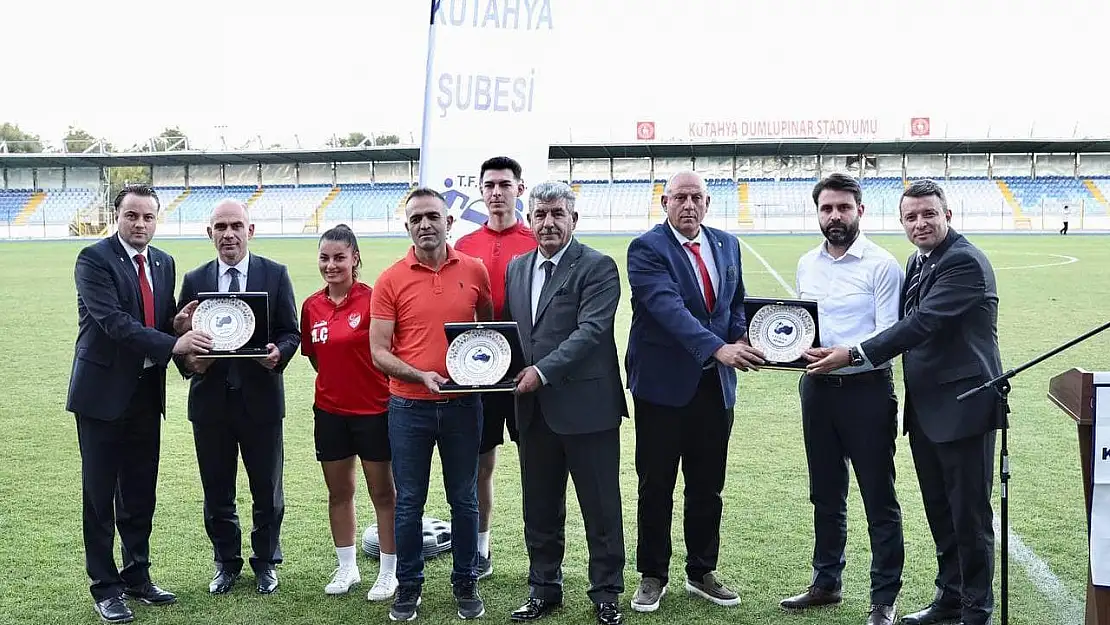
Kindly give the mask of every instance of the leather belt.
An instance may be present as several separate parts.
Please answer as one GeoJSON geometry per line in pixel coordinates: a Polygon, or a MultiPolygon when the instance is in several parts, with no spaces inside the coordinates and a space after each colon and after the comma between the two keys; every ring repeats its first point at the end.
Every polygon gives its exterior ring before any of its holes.
{"type": "Polygon", "coordinates": [[[832,375],[824,375],[810,376],[814,381],[828,386],[837,387],[848,386],[858,384],[886,382],[892,380],[892,371],[889,367],[852,374],[832,375]]]}

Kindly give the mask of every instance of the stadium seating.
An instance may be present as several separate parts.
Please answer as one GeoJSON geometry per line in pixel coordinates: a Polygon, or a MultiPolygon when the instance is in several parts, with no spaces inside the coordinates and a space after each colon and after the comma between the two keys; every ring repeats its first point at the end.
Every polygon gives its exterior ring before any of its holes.
{"type": "MultiPolygon", "coordinates": [[[[205,224],[214,204],[225,197],[248,203],[253,221],[280,223],[282,232],[298,231],[302,224],[373,221],[395,219],[402,200],[412,185],[404,182],[327,185],[219,186],[157,187],[166,221],[181,224],[205,224]]],[[[1081,211],[1089,215],[1110,216],[1110,178],[1043,177],[1036,179],[1021,177],[940,179],[954,213],[975,216],[1011,216],[1022,219],[1059,215],[1066,203],[1075,215],[1081,211]]],[[[713,199],[713,215],[741,221],[804,215],[814,210],[811,194],[816,178],[734,180],[727,178],[707,178],[707,187],[713,199]]],[[[657,182],[644,179],[610,181],[589,179],[571,182],[578,193],[577,208],[581,217],[593,219],[654,219],[658,214],[658,200],[654,193],[657,182]]],[[[0,224],[67,223],[99,199],[98,191],[90,189],[0,189],[0,224]]],[[[909,181],[888,177],[863,178],[864,201],[870,214],[896,215],[900,197],[909,181]]]]}

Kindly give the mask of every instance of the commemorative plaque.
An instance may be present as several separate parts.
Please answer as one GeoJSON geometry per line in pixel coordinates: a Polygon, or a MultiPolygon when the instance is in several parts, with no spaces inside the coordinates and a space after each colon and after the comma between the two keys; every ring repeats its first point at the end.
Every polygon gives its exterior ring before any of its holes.
{"type": "Polygon", "coordinates": [[[802,357],[806,350],[820,344],[817,301],[790,299],[745,298],[745,309],[748,326],[748,338],[751,345],[763,353],[767,363],[763,368],[791,370],[802,370],[810,363],[802,357]]]}
{"type": "Polygon", "coordinates": [[[449,382],[440,385],[441,393],[510,392],[515,389],[514,377],[525,365],[516,322],[461,322],[443,324],[448,341],[446,360],[449,382]]]}
{"type": "Polygon", "coordinates": [[[268,293],[264,292],[206,292],[197,294],[198,305],[192,316],[192,328],[206,333],[213,339],[213,348],[206,354],[198,355],[199,358],[255,357],[266,356],[268,352],[266,346],[269,341],[268,293]]]}

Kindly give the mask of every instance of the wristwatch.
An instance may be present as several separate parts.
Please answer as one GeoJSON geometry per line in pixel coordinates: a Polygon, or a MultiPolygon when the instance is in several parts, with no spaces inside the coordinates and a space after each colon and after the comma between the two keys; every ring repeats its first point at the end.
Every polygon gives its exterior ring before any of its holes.
{"type": "Polygon", "coordinates": [[[850,366],[856,367],[864,365],[864,359],[860,352],[859,347],[853,346],[848,348],[849,362],[850,366]]]}

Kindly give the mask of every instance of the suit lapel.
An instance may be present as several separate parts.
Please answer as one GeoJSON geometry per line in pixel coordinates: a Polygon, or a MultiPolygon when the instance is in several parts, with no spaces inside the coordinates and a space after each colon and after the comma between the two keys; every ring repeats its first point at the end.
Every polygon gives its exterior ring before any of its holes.
{"type": "Polygon", "coordinates": [[[138,279],[136,264],[130,259],[129,255],[120,242],[117,235],[113,235],[109,241],[112,249],[117,258],[121,268],[130,283],[133,295],[137,298],[135,309],[140,320],[142,319],[141,300],[141,294],[138,279]]]}
{"type": "Polygon", "coordinates": [[[260,257],[251,253],[248,265],[248,274],[244,291],[258,292],[265,291],[265,287],[266,277],[263,272],[263,265],[260,257]]]}
{"type": "Polygon", "coordinates": [[[524,311],[523,318],[516,319],[519,327],[522,331],[522,337],[530,335],[533,327],[531,310],[532,290],[532,273],[538,254],[538,250],[532,250],[517,262],[515,270],[517,274],[514,278],[517,284],[524,285],[524,288],[515,289],[516,304],[513,308],[518,311],[524,311]]]}
{"type": "Polygon", "coordinates": [[[922,268],[921,272],[919,292],[919,300],[924,297],[925,293],[931,288],[935,267],[941,260],[944,254],[961,236],[954,230],[950,228],[948,234],[945,239],[929,256],[922,268]]]}
{"type": "MultiPolygon", "coordinates": [[[[727,266],[725,262],[723,245],[719,238],[707,227],[702,226],[706,240],[712,251],[714,263],[717,269],[718,277],[718,285],[714,297],[716,302],[726,301],[731,299],[731,293],[726,297],[724,290],[727,282],[726,278],[727,274],[726,270],[727,266]]],[[[720,310],[720,306],[715,304],[715,310],[711,315],[720,310]]]]}
{"type": "Polygon", "coordinates": [[[155,304],[155,323],[156,327],[160,327],[163,321],[162,308],[156,303],[168,295],[172,303],[173,299],[172,288],[167,291],[163,265],[160,252],[152,248],[148,247],[148,255],[151,264],[152,286],[155,304]]]}
{"type": "Polygon", "coordinates": [[[536,322],[539,322],[547,306],[553,297],[554,293],[564,286],[568,280],[581,255],[581,245],[577,240],[572,239],[565,253],[553,272],[551,280],[547,281],[541,291],[535,317],[536,322]]]}

